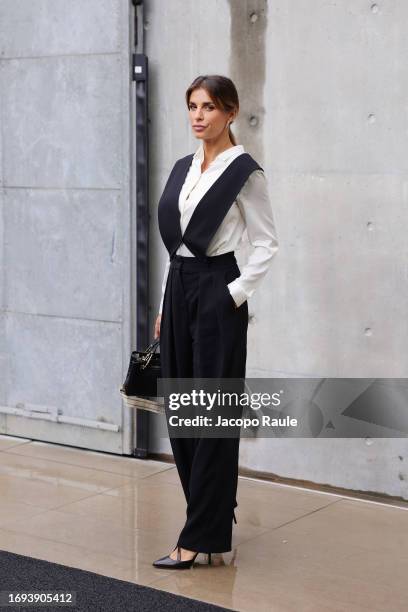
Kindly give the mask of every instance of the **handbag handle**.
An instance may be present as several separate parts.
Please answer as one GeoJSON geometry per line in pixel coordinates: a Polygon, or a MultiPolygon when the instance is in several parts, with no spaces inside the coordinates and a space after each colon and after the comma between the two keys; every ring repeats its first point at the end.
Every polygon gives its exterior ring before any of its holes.
{"type": "Polygon", "coordinates": [[[146,355],[146,356],[142,358],[143,365],[142,363],[141,368],[141,369],[145,369],[148,365],[154,354],[156,350],[159,345],[160,339],[160,337],[159,337],[153,341],[145,351],[146,355]]]}

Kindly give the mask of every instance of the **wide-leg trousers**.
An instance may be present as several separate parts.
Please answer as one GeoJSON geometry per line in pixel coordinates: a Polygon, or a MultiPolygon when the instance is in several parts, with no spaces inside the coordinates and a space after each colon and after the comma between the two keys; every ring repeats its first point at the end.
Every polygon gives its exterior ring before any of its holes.
{"type": "MultiPolygon", "coordinates": [[[[162,373],[162,378],[245,378],[247,350],[248,308],[247,300],[237,308],[226,285],[241,274],[233,251],[223,254],[202,259],[176,255],[171,260],[164,298],[160,332],[160,349],[162,373]]],[[[177,544],[186,549],[203,552],[226,552],[231,550],[233,512],[236,505],[236,498],[238,478],[239,435],[229,438],[200,437],[182,438],[170,437],[173,454],[187,503],[185,524],[179,536],[177,544]]]]}

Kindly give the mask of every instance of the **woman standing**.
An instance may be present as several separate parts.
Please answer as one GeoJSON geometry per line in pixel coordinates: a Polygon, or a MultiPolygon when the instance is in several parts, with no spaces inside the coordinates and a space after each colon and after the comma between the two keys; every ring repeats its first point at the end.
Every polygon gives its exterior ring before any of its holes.
{"type": "MultiPolygon", "coordinates": [[[[278,245],[266,180],[263,170],[235,139],[230,127],[239,110],[238,94],[232,81],[223,75],[198,76],[186,91],[186,100],[193,132],[201,142],[196,152],[178,160],[171,171],[159,203],[158,216],[160,233],[169,254],[163,279],[161,304],[155,324],[154,337],[160,336],[160,350],[163,378],[245,378],[247,348],[248,300],[267,271],[278,245]],[[245,229],[253,250],[241,273],[233,252],[242,239],[245,229]]],[[[180,569],[190,567],[199,552],[210,553],[230,551],[238,478],[239,436],[234,438],[170,438],[175,461],[187,503],[187,518],[174,550],[153,563],[154,567],[180,569]]]]}

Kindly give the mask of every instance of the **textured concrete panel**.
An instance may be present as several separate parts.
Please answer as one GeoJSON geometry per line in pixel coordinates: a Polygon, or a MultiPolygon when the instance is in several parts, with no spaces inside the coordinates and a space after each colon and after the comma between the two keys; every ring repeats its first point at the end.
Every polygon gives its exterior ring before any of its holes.
{"type": "Polygon", "coordinates": [[[49,316],[43,316],[12,313],[6,313],[5,330],[11,362],[11,370],[6,393],[6,405],[15,406],[20,403],[37,405],[41,412],[48,406],[52,415],[59,409],[65,415],[93,420],[102,420],[121,424],[121,399],[118,388],[121,384],[122,362],[122,349],[121,328],[120,324],[74,319],[65,319],[49,316]]]}
{"type": "Polygon", "coordinates": [[[236,86],[240,100],[239,118],[236,124],[238,128],[238,143],[243,143],[259,164],[263,167],[265,141],[267,137],[264,127],[264,116],[266,111],[264,103],[266,70],[268,64],[266,56],[267,18],[267,0],[243,0],[239,2],[229,0],[229,4],[231,15],[230,35],[231,41],[230,68],[228,74],[236,86]]]}
{"type": "Polygon", "coordinates": [[[121,43],[120,34],[120,0],[68,0],[36,0],[30,3],[25,0],[2,0],[0,4],[0,53],[2,57],[16,57],[82,53],[106,53],[119,51],[121,43]]]}
{"type": "Polygon", "coordinates": [[[51,421],[47,421],[40,419],[33,419],[7,414],[0,414],[0,431],[7,435],[12,436],[45,442],[51,442],[57,444],[73,446],[79,448],[90,449],[107,453],[115,453],[120,455],[129,453],[124,452],[122,441],[123,439],[121,432],[112,431],[104,429],[98,429],[79,426],[66,423],[61,424],[51,421]]]}
{"type": "Polygon", "coordinates": [[[4,308],[4,304],[5,294],[4,290],[5,276],[5,266],[4,257],[5,245],[4,222],[4,191],[0,187],[0,310],[4,308]]]}
{"type": "Polygon", "coordinates": [[[401,173],[407,172],[408,166],[407,145],[408,115],[406,111],[408,80],[405,62],[408,52],[408,40],[401,25],[407,21],[408,5],[403,1],[374,3],[357,0],[340,2],[287,0],[283,2],[269,2],[267,48],[267,105],[269,120],[268,134],[270,158],[275,170],[283,173],[328,172],[336,174],[401,173]]]}
{"type": "Polygon", "coordinates": [[[0,284],[3,310],[0,320],[0,403],[3,409],[21,403],[38,412],[62,410],[64,416],[104,421],[122,426],[120,433],[1,414],[0,427],[10,433],[114,452],[129,452],[131,440],[131,415],[124,414],[119,389],[130,351],[130,331],[134,317],[130,312],[132,279],[130,274],[129,245],[130,85],[129,56],[130,3],[119,0],[91,0],[87,2],[54,0],[4,0],[0,5],[0,169],[5,201],[1,209],[0,234],[4,222],[4,240],[1,244],[0,284]]]}
{"type": "Polygon", "coordinates": [[[122,300],[124,243],[121,216],[121,192],[104,190],[53,190],[11,189],[5,191],[5,228],[8,239],[5,245],[5,301],[8,310],[68,317],[114,321],[121,321],[124,304],[122,300]]]}
{"type": "MultiPolygon", "coordinates": [[[[5,243],[4,236],[4,205],[3,190],[0,188],[0,404],[5,401],[6,383],[8,375],[8,354],[6,350],[6,344],[4,324],[5,313],[4,312],[4,298],[5,294],[4,287],[5,272],[4,259],[4,247],[5,243]]],[[[2,424],[2,420],[0,417],[0,427],[2,424]]]]}
{"type": "Polygon", "coordinates": [[[121,57],[105,55],[12,60],[1,62],[1,78],[4,152],[4,182],[6,186],[17,186],[89,188],[120,188],[122,175],[121,138],[121,57]]]}
{"type": "Polygon", "coordinates": [[[341,487],[346,490],[367,493],[374,492],[408,500],[407,439],[401,439],[312,439],[268,439],[242,439],[240,443],[240,465],[244,468],[269,472],[283,477],[309,481],[320,484],[341,487]]]}
{"type": "MultiPolygon", "coordinates": [[[[10,363],[9,354],[6,348],[5,320],[5,314],[4,310],[0,310],[0,405],[5,403],[6,394],[9,377],[9,367],[10,363]]],[[[1,419],[0,424],[1,426],[1,419]]]]}
{"type": "Polygon", "coordinates": [[[408,225],[408,185],[396,175],[341,176],[308,174],[304,176],[274,175],[271,185],[271,195],[276,213],[281,245],[274,268],[269,271],[262,285],[251,301],[250,310],[254,315],[249,331],[248,376],[273,376],[276,371],[290,376],[408,377],[408,323],[406,313],[408,297],[407,277],[408,251],[405,229],[408,225]],[[265,360],[265,346],[272,347],[265,360]]]}

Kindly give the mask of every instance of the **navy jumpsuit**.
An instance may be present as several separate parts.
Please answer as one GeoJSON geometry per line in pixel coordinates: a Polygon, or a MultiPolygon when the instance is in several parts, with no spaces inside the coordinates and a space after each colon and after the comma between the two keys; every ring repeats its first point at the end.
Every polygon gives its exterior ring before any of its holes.
{"type": "MultiPolygon", "coordinates": [[[[170,257],[170,266],[165,289],[160,331],[160,353],[163,378],[245,378],[247,350],[248,307],[246,300],[237,308],[227,285],[241,274],[233,251],[213,256],[205,255],[208,245],[250,174],[255,170],[262,169],[248,153],[243,153],[232,161],[207,191],[196,206],[183,236],[180,225],[179,196],[194,155],[179,159],[173,167],[159,202],[158,211],[159,230],[170,257]],[[195,257],[181,256],[175,253],[182,241],[195,257]]],[[[170,437],[171,446],[187,504],[185,524],[176,543],[187,550],[205,552],[226,552],[231,550],[232,524],[238,480],[239,436],[230,438],[197,437],[183,438],[170,437]]]]}

